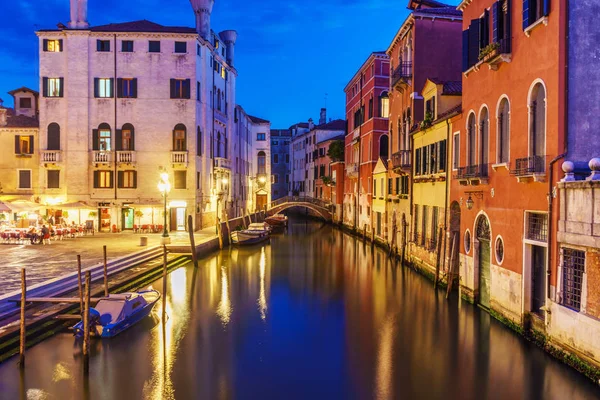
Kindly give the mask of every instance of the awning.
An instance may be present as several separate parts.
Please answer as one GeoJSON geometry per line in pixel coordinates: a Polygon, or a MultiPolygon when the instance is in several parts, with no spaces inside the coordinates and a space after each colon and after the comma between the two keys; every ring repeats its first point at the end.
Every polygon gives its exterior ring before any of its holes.
{"type": "Polygon", "coordinates": [[[46,206],[44,206],[40,204],[28,201],[20,200],[18,200],[13,202],[8,203],[4,203],[12,210],[10,211],[14,212],[35,211],[45,207],[46,206]]]}
{"type": "Polygon", "coordinates": [[[0,201],[0,212],[10,212],[13,210],[5,203],[0,201]]]}
{"type": "Polygon", "coordinates": [[[69,203],[66,203],[53,206],[52,207],[52,208],[59,209],[72,208],[79,209],[83,208],[84,209],[95,209],[96,207],[91,206],[83,202],[73,202],[69,203]]]}

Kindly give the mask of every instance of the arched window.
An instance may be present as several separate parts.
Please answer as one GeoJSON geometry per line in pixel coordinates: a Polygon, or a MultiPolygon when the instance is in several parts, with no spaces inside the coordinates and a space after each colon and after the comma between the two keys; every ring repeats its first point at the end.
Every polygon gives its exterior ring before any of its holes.
{"type": "Polygon", "coordinates": [[[122,126],[121,130],[116,130],[116,151],[135,151],[135,138],[134,127],[131,123],[127,123],[122,126]]]}
{"type": "Polygon", "coordinates": [[[202,136],[201,129],[198,125],[197,130],[196,144],[197,148],[197,155],[200,156],[202,155],[202,136]]]}
{"type": "Polygon", "coordinates": [[[507,98],[502,98],[499,105],[497,118],[498,122],[498,126],[497,133],[498,131],[497,162],[500,163],[509,163],[509,147],[510,135],[509,131],[510,125],[510,106],[507,98]]]}
{"type": "Polygon", "coordinates": [[[259,151],[258,154],[257,158],[258,174],[262,174],[262,175],[266,174],[266,155],[264,151],[259,151]]]}
{"type": "Polygon", "coordinates": [[[60,126],[56,123],[52,123],[48,125],[47,134],[47,150],[60,150],[60,126]]]}
{"type": "Polygon", "coordinates": [[[107,123],[103,123],[98,126],[98,129],[93,129],[93,150],[98,151],[112,151],[111,140],[111,127],[107,123]]]}
{"type": "Polygon", "coordinates": [[[479,147],[480,145],[479,163],[482,167],[488,164],[489,160],[489,115],[487,107],[485,107],[480,111],[479,124],[479,147]]]}
{"type": "Polygon", "coordinates": [[[388,118],[389,116],[389,97],[388,92],[382,92],[379,98],[379,116],[382,118],[388,118]]]}
{"type": "Polygon", "coordinates": [[[543,160],[538,161],[538,158],[545,157],[546,125],[546,95],[544,86],[540,83],[537,83],[532,90],[530,99],[530,148],[531,156],[536,157],[536,171],[539,162],[543,164],[543,160]]]}
{"type": "Polygon", "coordinates": [[[173,131],[173,151],[187,151],[187,130],[185,124],[177,124],[173,131]]]}
{"type": "Polygon", "coordinates": [[[388,135],[383,135],[380,137],[379,148],[379,157],[383,158],[385,160],[389,159],[388,158],[388,153],[389,155],[388,149],[389,143],[389,139],[388,135]]]}
{"type": "Polygon", "coordinates": [[[474,112],[469,114],[467,129],[467,166],[475,165],[476,161],[476,137],[475,139],[476,131],[476,121],[474,112]]]}

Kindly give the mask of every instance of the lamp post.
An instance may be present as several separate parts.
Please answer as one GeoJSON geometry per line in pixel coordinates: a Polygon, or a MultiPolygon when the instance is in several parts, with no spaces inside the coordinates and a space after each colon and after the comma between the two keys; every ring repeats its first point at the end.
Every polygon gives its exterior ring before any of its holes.
{"type": "Polygon", "coordinates": [[[160,176],[161,178],[158,184],[158,188],[160,192],[164,198],[164,208],[163,213],[164,219],[163,232],[161,240],[161,244],[170,244],[170,239],[167,228],[167,198],[171,188],[171,185],[169,181],[169,177],[167,173],[162,173],[160,176]]]}

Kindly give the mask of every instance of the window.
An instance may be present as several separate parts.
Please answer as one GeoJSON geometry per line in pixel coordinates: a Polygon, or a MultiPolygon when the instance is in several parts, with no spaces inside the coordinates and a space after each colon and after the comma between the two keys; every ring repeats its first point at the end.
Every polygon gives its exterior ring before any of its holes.
{"type": "Polygon", "coordinates": [[[43,51],[46,52],[62,52],[63,50],[63,43],[62,39],[44,39],[43,42],[43,51]]]}
{"type": "Polygon", "coordinates": [[[403,195],[408,195],[409,191],[409,177],[405,175],[400,178],[401,179],[400,194],[403,195]]]}
{"type": "Polygon", "coordinates": [[[133,52],[134,50],[134,42],[130,40],[124,40],[120,43],[122,44],[122,48],[121,51],[124,52],[133,52]]]}
{"type": "Polygon", "coordinates": [[[266,134],[264,133],[258,133],[257,136],[257,141],[265,141],[266,139],[266,134]]]}
{"type": "Polygon", "coordinates": [[[63,88],[64,78],[53,78],[43,77],[43,97],[63,97],[63,88]]]}
{"type": "MultiPolygon", "coordinates": [[[[532,152],[531,156],[538,158],[544,157],[545,153],[546,140],[546,95],[544,87],[541,83],[537,83],[534,87],[531,93],[530,108],[530,148],[532,152]]],[[[545,161],[540,164],[544,165],[545,161]]],[[[537,172],[543,172],[541,171],[534,171],[537,172]]]]}
{"type": "Polygon", "coordinates": [[[60,186],[59,178],[60,174],[60,170],[48,170],[47,173],[47,188],[50,189],[58,189],[60,186]]]}
{"type": "Polygon", "coordinates": [[[113,78],[94,78],[94,90],[95,98],[113,98],[113,78]]]}
{"type": "Polygon", "coordinates": [[[418,223],[419,221],[419,206],[415,204],[414,207],[414,215],[413,228],[414,226],[413,235],[413,242],[418,243],[419,241],[418,223]]]}
{"type": "Polygon", "coordinates": [[[137,78],[117,78],[117,98],[137,98],[137,78]]]}
{"type": "Polygon", "coordinates": [[[18,170],[18,188],[21,189],[30,189],[32,188],[31,183],[31,170],[18,170]]]}
{"type": "Polygon", "coordinates": [[[94,188],[113,188],[113,171],[100,170],[98,171],[94,171],[94,188]]]}
{"type": "Polygon", "coordinates": [[[171,91],[170,99],[190,99],[190,91],[191,79],[170,79],[170,93],[171,91]]]}
{"type": "Polygon", "coordinates": [[[424,205],[423,208],[423,212],[421,230],[422,231],[420,244],[423,246],[425,245],[427,234],[427,229],[428,211],[428,207],[424,205]]]}
{"type": "Polygon", "coordinates": [[[289,154],[286,154],[285,157],[285,162],[289,164],[290,160],[289,162],[289,154]]]}
{"type": "Polygon", "coordinates": [[[187,151],[186,142],[187,142],[186,137],[186,127],[182,124],[178,124],[173,131],[173,151],[187,151]]]}
{"type": "Polygon", "coordinates": [[[439,207],[434,206],[433,208],[432,206],[432,215],[431,234],[430,249],[433,250],[437,247],[438,231],[438,229],[439,207]]]}
{"type": "Polygon", "coordinates": [[[19,108],[28,109],[30,109],[32,104],[31,99],[32,98],[20,98],[19,101],[19,108]]]}
{"type": "Polygon", "coordinates": [[[197,155],[200,156],[202,155],[202,134],[201,129],[198,125],[197,130],[197,136],[196,141],[197,151],[197,155]]]}
{"type": "Polygon", "coordinates": [[[102,40],[98,39],[97,42],[97,51],[100,52],[110,52],[110,40],[102,40]]]}
{"type": "Polygon", "coordinates": [[[125,171],[118,171],[118,187],[126,189],[129,188],[137,188],[137,171],[131,170],[127,170],[125,171]]]}
{"type": "Polygon", "coordinates": [[[468,254],[469,254],[471,247],[471,234],[469,230],[468,229],[465,231],[464,238],[464,245],[465,253],[468,254]]]}
{"type": "Polygon", "coordinates": [[[201,84],[198,80],[197,83],[197,101],[201,101],[201,84]]]}
{"type": "Polygon", "coordinates": [[[383,118],[389,118],[389,96],[387,92],[383,92],[380,97],[379,100],[379,116],[383,118]]]}
{"type": "Polygon", "coordinates": [[[368,111],[368,119],[374,118],[373,117],[373,99],[372,96],[369,100],[368,111]]]}
{"type": "Polygon", "coordinates": [[[489,158],[489,124],[488,109],[484,107],[480,113],[479,124],[479,163],[482,167],[488,164],[489,158]]]}
{"type": "Polygon", "coordinates": [[[196,179],[196,189],[201,189],[201,178],[202,176],[200,172],[197,172],[196,179]]]}
{"type": "Polygon", "coordinates": [[[455,133],[453,137],[453,151],[452,166],[453,170],[457,170],[459,167],[460,153],[460,138],[459,133],[455,133]]]}
{"type": "Polygon", "coordinates": [[[273,177],[273,182],[274,184],[278,184],[279,182],[279,176],[278,174],[274,174],[273,177]]]}
{"type": "Polygon", "coordinates": [[[174,52],[177,53],[187,53],[187,43],[185,42],[180,42],[176,41],[174,45],[174,52]]]}
{"type": "Polygon", "coordinates": [[[60,143],[60,126],[56,123],[52,123],[48,125],[47,132],[47,150],[61,150],[60,143]]]}
{"type": "Polygon", "coordinates": [[[507,99],[503,98],[500,103],[498,114],[498,144],[497,163],[508,163],[509,159],[509,118],[510,112],[509,103],[507,99]]]}
{"type": "Polygon", "coordinates": [[[111,149],[111,130],[101,129],[99,131],[99,150],[102,151],[110,151],[111,149]]]}
{"type": "Polygon", "coordinates": [[[527,213],[527,226],[526,237],[527,239],[542,242],[547,242],[548,238],[548,221],[547,214],[535,213],[527,213]]]}
{"type": "Polygon", "coordinates": [[[562,248],[563,257],[562,274],[562,304],[576,311],[580,311],[581,307],[581,297],[582,292],[583,276],[585,272],[585,251],[566,248],[562,248]]]}
{"type": "Polygon", "coordinates": [[[425,112],[426,118],[429,117],[429,119],[434,120],[436,119],[436,109],[435,111],[436,105],[436,100],[435,96],[425,102],[425,112]]]}
{"type": "Polygon", "coordinates": [[[527,30],[527,28],[543,17],[549,15],[550,9],[550,0],[523,0],[523,30],[527,30]]]}
{"type": "Polygon", "coordinates": [[[225,68],[221,68],[220,73],[221,77],[224,79],[226,79],[226,70],[225,68]]]}
{"type": "Polygon", "coordinates": [[[467,161],[467,166],[471,166],[475,165],[476,161],[476,152],[475,148],[476,144],[476,139],[475,137],[476,133],[476,129],[475,114],[471,113],[469,116],[467,130],[467,161]]]}
{"type": "Polygon", "coordinates": [[[389,143],[389,139],[388,135],[383,135],[380,137],[379,148],[379,157],[383,158],[383,160],[387,160],[388,158],[389,143]]]}
{"type": "Polygon", "coordinates": [[[15,135],[15,154],[19,155],[32,154],[34,153],[34,135],[15,135]]]}
{"type": "MultiPolygon", "coordinates": [[[[121,131],[120,150],[125,151],[134,151],[134,140],[133,127],[130,123],[123,126],[121,131]]],[[[117,136],[117,141],[119,139],[117,136]]]]}
{"type": "Polygon", "coordinates": [[[447,161],[447,140],[443,140],[437,143],[438,158],[437,159],[438,162],[437,165],[437,171],[435,172],[442,173],[446,171],[447,161]]]}
{"type": "Polygon", "coordinates": [[[496,239],[495,250],[495,254],[498,265],[501,265],[503,261],[504,255],[504,248],[503,239],[499,236],[498,235],[496,239]]]}
{"type": "Polygon", "coordinates": [[[160,41],[149,41],[149,50],[147,50],[151,53],[160,53],[161,51],[161,45],[160,41]]]}
{"type": "Polygon", "coordinates": [[[186,189],[186,171],[174,171],[174,188],[177,189],[186,189]]]}
{"type": "MultiPolygon", "coordinates": [[[[257,156],[257,163],[258,169],[257,173],[260,174],[266,174],[266,155],[264,151],[260,151],[257,156]]],[[[307,171],[304,172],[307,173],[307,171]]]]}
{"type": "Polygon", "coordinates": [[[274,154],[273,157],[273,162],[274,164],[278,164],[279,160],[279,156],[278,154],[274,154]]]}

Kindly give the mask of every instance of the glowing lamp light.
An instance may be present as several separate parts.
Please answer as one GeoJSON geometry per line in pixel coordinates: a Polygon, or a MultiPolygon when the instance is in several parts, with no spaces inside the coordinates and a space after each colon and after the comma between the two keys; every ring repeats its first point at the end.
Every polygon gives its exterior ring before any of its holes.
{"type": "Polygon", "coordinates": [[[266,182],[266,178],[264,176],[260,176],[258,180],[260,182],[258,183],[264,184],[266,182]]]}
{"type": "Polygon", "coordinates": [[[223,185],[227,185],[228,183],[228,179],[227,177],[223,177],[222,179],[222,183],[223,185]]]}
{"type": "Polygon", "coordinates": [[[474,202],[470,194],[469,197],[466,202],[466,205],[468,210],[472,210],[474,206],[474,202]]]}

